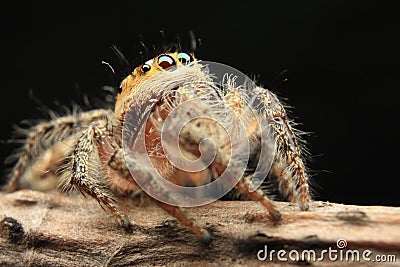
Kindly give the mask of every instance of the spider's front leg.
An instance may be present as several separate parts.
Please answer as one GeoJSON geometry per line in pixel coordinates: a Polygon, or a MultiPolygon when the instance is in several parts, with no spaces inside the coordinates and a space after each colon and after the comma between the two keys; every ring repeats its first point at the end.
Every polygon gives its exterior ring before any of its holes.
{"type": "Polygon", "coordinates": [[[287,117],[285,109],[276,96],[268,90],[259,87],[255,88],[254,92],[263,98],[263,110],[271,128],[272,126],[273,134],[277,146],[275,160],[272,170],[275,174],[280,184],[280,189],[285,194],[287,194],[290,200],[297,201],[301,210],[308,210],[309,208],[310,197],[308,179],[304,162],[302,158],[302,151],[298,142],[299,138],[294,132],[287,117]]]}
{"type": "Polygon", "coordinates": [[[103,146],[108,146],[113,144],[115,140],[113,133],[112,116],[110,115],[97,120],[90,124],[86,130],[79,137],[71,154],[69,163],[64,172],[63,191],[68,190],[73,187],[80,191],[81,193],[85,193],[96,199],[101,206],[105,207],[115,215],[123,228],[128,229],[132,226],[129,217],[121,212],[116,205],[110,189],[106,183],[107,174],[102,165],[100,156],[103,146]]]}
{"type": "MultiPolygon", "coordinates": [[[[142,179],[146,181],[146,183],[150,183],[152,187],[156,189],[159,193],[169,197],[170,199],[174,198],[172,194],[164,188],[162,184],[158,182],[158,180],[154,178],[151,172],[143,168],[132,158],[128,156],[124,157],[124,151],[120,147],[110,159],[109,166],[113,169],[117,171],[124,177],[129,180],[133,180],[133,178],[130,174],[128,167],[133,171],[140,173],[142,179]]],[[[191,218],[185,213],[183,209],[177,206],[173,206],[159,201],[149,196],[151,200],[152,199],[164,210],[173,216],[190,229],[197,235],[201,237],[204,241],[209,242],[211,239],[209,232],[196,224],[195,220],[191,218]]]]}

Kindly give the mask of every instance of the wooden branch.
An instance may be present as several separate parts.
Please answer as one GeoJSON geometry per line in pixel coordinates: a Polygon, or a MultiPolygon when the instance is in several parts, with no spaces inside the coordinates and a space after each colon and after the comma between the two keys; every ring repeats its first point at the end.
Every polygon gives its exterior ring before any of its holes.
{"type": "MultiPolygon", "coordinates": [[[[323,261],[303,260],[291,260],[288,255],[291,250],[299,251],[300,256],[303,250],[315,250],[317,257],[322,250],[331,248],[344,252],[357,249],[361,253],[366,250],[371,250],[371,260],[377,255],[395,256],[398,264],[400,260],[400,207],[372,207],[354,206],[321,202],[314,202],[309,212],[300,212],[295,204],[280,202],[276,203],[282,213],[282,221],[277,224],[272,223],[259,203],[244,201],[219,201],[207,206],[187,209],[187,212],[210,231],[213,237],[212,243],[208,245],[204,243],[190,231],[152,203],[139,206],[131,200],[120,198],[119,205],[140,227],[129,233],[120,228],[112,216],[102,210],[95,201],[78,196],[65,196],[58,193],[45,193],[27,190],[22,190],[11,194],[0,193],[0,266],[111,266],[156,265],[252,265],[268,264],[270,257],[261,262],[256,255],[263,257],[266,246],[275,263],[282,265],[304,264],[329,265],[335,263],[326,254],[323,261]],[[285,251],[288,262],[279,261],[276,254],[270,253],[281,249],[285,251]],[[336,245],[337,239],[345,239],[348,246],[341,250],[336,245]]],[[[374,262],[364,261],[361,257],[360,262],[350,261],[351,265],[370,265],[374,262]]]]}

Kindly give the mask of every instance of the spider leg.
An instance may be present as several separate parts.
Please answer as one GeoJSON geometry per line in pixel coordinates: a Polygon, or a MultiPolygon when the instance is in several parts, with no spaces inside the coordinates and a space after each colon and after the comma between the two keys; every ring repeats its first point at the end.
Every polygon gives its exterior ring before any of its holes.
{"type": "Polygon", "coordinates": [[[241,192],[249,197],[251,200],[260,202],[267,210],[274,220],[278,220],[282,217],[280,213],[275,207],[271,200],[267,197],[261,189],[258,189],[254,191],[249,190],[251,183],[250,179],[251,175],[246,177],[242,177],[235,187],[236,188],[241,192]]]}
{"type": "Polygon", "coordinates": [[[63,182],[64,186],[63,191],[75,188],[82,193],[85,193],[97,200],[100,205],[106,207],[118,220],[124,229],[129,229],[132,225],[128,216],[121,212],[116,205],[109,188],[103,178],[107,175],[102,167],[98,148],[102,146],[104,142],[107,138],[111,138],[112,134],[112,125],[111,120],[106,117],[104,117],[92,123],[83,132],[78,139],[71,154],[71,160],[68,164],[63,174],[64,180],[63,182]]]}
{"type": "Polygon", "coordinates": [[[177,219],[184,225],[186,226],[199,237],[203,238],[204,241],[208,243],[211,241],[211,237],[207,230],[204,229],[197,225],[194,219],[188,216],[183,209],[179,207],[166,204],[162,202],[157,201],[157,204],[164,210],[173,216],[177,219]]]}
{"type": "Polygon", "coordinates": [[[26,135],[27,135],[23,146],[20,152],[15,155],[18,159],[11,173],[9,181],[7,185],[7,190],[10,192],[17,190],[20,183],[21,177],[33,162],[46,150],[50,148],[59,141],[63,141],[68,137],[76,133],[83,127],[85,127],[91,122],[110,113],[110,111],[104,110],[95,110],[87,112],[61,117],[54,120],[40,123],[28,130],[26,135]]]}
{"type": "MultiPolygon", "coordinates": [[[[141,168],[139,164],[136,164],[135,159],[128,156],[124,159],[124,153],[122,148],[119,148],[111,158],[109,165],[113,169],[118,171],[121,175],[129,179],[133,180],[133,179],[128,168],[132,168],[137,171],[145,178],[146,182],[151,183],[156,189],[159,193],[169,197],[169,198],[173,198],[172,194],[166,190],[163,186],[154,179],[150,171],[141,168]]],[[[188,216],[183,209],[177,206],[173,206],[159,201],[155,199],[150,196],[150,199],[152,199],[164,210],[173,216],[184,225],[191,229],[194,233],[202,238],[207,242],[211,241],[210,233],[196,224],[195,220],[188,216]]]]}
{"type": "Polygon", "coordinates": [[[296,202],[296,185],[294,180],[291,176],[291,174],[286,174],[290,176],[290,178],[282,176],[284,171],[287,166],[281,161],[274,161],[271,167],[271,169],[270,173],[277,179],[278,183],[278,189],[285,198],[292,202],[296,202]]]}
{"type": "Polygon", "coordinates": [[[285,160],[288,165],[277,178],[283,181],[282,185],[287,185],[286,188],[287,191],[293,191],[296,187],[291,186],[293,179],[297,187],[296,195],[298,196],[297,200],[301,210],[308,210],[309,208],[310,197],[308,181],[308,177],[306,173],[305,166],[301,156],[300,148],[297,144],[295,137],[287,120],[281,117],[274,118],[279,123],[273,124],[273,128],[277,131],[277,139],[279,146],[284,147],[280,152],[282,156],[282,160],[285,160]]]}
{"type": "MultiPolygon", "coordinates": [[[[251,182],[250,177],[242,177],[239,181],[234,187],[249,198],[254,201],[259,201],[267,210],[274,220],[279,220],[281,216],[279,211],[275,207],[271,200],[265,195],[263,191],[259,189],[254,191],[250,191],[250,186],[251,182]]],[[[213,163],[211,164],[210,168],[219,175],[223,173],[226,167],[229,163],[231,159],[230,154],[223,149],[219,148],[213,163]]],[[[183,128],[180,134],[187,140],[190,140],[190,142],[180,143],[182,148],[190,151],[193,147],[192,143],[197,144],[206,137],[201,132],[195,131],[190,128],[187,129],[183,128]]]]}
{"type": "MultiPolygon", "coordinates": [[[[266,89],[261,88],[257,88],[253,91],[263,97],[263,109],[271,127],[272,127],[274,137],[277,145],[276,162],[286,164],[286,166],[277,177],[282,188],[288,196],[295,195],[299,206],[301,210],[308,210],[309,208],[310,197],[308,179],[304,162],[302,158],[302,152],[296,135],[293,130],[284,108],[275,95],[266,89]]],[[[280,169],[277,166],[275,170],[280,169]]]]}
{"type": "Polygon", "coordinates": [[[58,171],[65,163],[66,158],[68,155],[70,148],[75,142],[75,135],[67,138],[61,142],[55,144],[51,147],[45,150],[39,155],[35,159],[31,164],[24,172],[21,176],[18,183],[18,188],[28,188],[34,190],[42,191],[46,191],[51,190],[56,188],[59,182],[58,171]]]}

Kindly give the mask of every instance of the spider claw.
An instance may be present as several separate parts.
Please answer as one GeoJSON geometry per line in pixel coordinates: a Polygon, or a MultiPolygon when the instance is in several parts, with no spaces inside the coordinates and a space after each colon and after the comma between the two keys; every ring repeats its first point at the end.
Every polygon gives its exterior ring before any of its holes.
{"type": "Polygon", "coordinates": [[[124,216],[120,221],[120,224],[122,228],[128,231],[133,229],[134,228],[134,224],[132,224],[129,217],[128,216],[124,216]]]}
{"type": "Polygon", "coordinates": [[[212,242],[212,238],[208,231],[204,229],[201,230],[201,231],[203,235],[202,240],[205,244],[209,245],[212,242]]]}
{"type": "Polygon", "coordinates": [[[128,233],[132,233],[136,231],[138,231],[148,235],[149,234],[145,227],[141,226],[131,222],[131,221],[128,216],[125,216],[120,222],[121,227],[128,233]]]}
{"type": "Polygon", "coordinates": [[[272,218],[275,220],[280,220],[281,218],[281,212],[278,210],[276,210],[272,213],[271,214],[272,218]]]}
{"type": "Polygon", "coordinates": [[[309,209],[309,204],[307,203],[299,203],[298,205],[301,211],[308,211],[309,209]]]}

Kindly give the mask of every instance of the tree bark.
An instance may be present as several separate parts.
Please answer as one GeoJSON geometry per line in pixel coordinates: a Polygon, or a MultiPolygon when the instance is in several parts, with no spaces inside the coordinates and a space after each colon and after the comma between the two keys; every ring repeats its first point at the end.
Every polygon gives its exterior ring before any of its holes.
{"type": "Polygon", "coordinates": [[[0,193],[0,266],[101,266],[164,265],[207,265],[211,266],[228,265],[266,265],[272,262],[278,265],[328,265],[333,266],[347,264],[357,266],[362,265],[369,266],[377,264],[376,256],[391,260],[395,257],[396,262],[387,263],[387,266],[400,264],[400,207],[362,206],[345,205],[326,202],[313,202],[310,211],[301,212],[294,203],[276,202],[277,207],[282,211],[282,220],[276,224],[270,221],[259,203],[248,201],[218,201],[206,206],[186,209],[188,214],[210,231],[213,241],[208,245],[151,202],[139,204],[133,200],[121,198],[118,203],[121,208],[139,226],[130,232],[123,230],[109,213],[104,212],[96,202],[78,195],[65,196],[56,192],[48,193],[26,190],[22,190],[10,194],[0,193]],[[349,251],[359,251],[360,261],[353,260],[349,251]],[[327,250],[320,262],[322,250],[327,250]],[[336,250],[329,257],[329,249],[336,250]],[[362,253],[370,254],[364,259],[362,253]],[[308,253],[315,250],[316,256],[308,253]]]}

